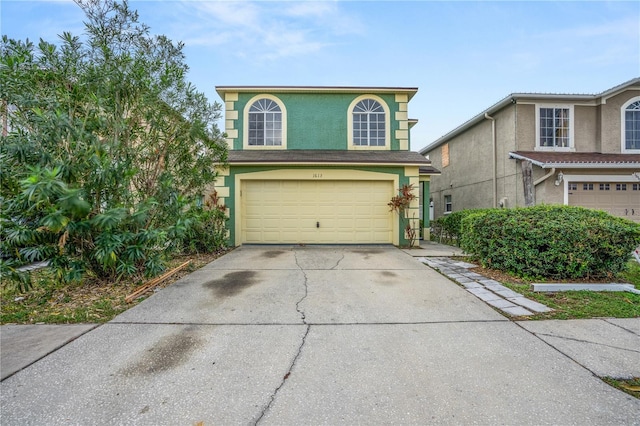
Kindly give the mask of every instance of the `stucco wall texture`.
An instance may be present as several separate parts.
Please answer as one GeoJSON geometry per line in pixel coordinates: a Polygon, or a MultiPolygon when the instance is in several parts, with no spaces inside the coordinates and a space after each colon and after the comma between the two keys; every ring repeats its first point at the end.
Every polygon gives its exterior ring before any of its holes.
{"type": "MultiPolygon", "coordinates": [[[[291,150],[314,149],[323,149],[344,150],[348,149],[348,110],[351,102],[361,94],[337,93],[287,93],[269,92],[269,94],[276,97],[282,101],[286,107],[287,115],[287,149],[291,150]]],[[[233,149],[239,150],[243,149],[243,137],[242,118],[248,101],[260,93],[243,93],[238,93],[238,99],[233,107],[238,111],[239,119],[235,121],[238,136],[234,141],[233,149]]],[[[399,142],[395,137],[396,130],[400,130],[398,121],[393,118],[398,110],[398,105],[393,94],[375,94],[385,101],[390,111],[391,124],[390,135],[391,151],[400,149],[399,142]]]]}
{"type": "MultiPolygon", "coordinates": [[[[640,87],[634,84],[614,96],[589,100],[565,99],[553,100],[531,97],[514,101],[500,110],[492,113],[495,123],[497,144],[495,169],[498,206],[513,207],[524,205],[522,171],[519,162],[508,157],[511,151],[537,151],[536,128],[536,108],[542,105],[573,105],[572,123],[573,127],[572,151],[583,152],[622,153],[623,149],[621,126],[622,107],[640,95],[640,87]]],[[[433,165],[441,171],[441,175],[432,177],[430,188],[431,197],[434,202],[434,217],[438,218],[445,214],[445,197],[450,194],[454,211],[472,208],[491,208],[493,201],[493,169],[491,120],[485,119],[435,148],[428,153],[433,165]],[[442,161],[445,144],[449,152],[449,164],[445,166],[442,161]]],[[[555,175],[536,185],[536,203],[561,204],[565,202],[563,185],[555,185],[555,175]]],[[[609,176],[621,174],[617,169],[570,169],[570,175],[609,176]]],[[[550,170],[533,166],[533,181],[538,180],[550,170]]]]}

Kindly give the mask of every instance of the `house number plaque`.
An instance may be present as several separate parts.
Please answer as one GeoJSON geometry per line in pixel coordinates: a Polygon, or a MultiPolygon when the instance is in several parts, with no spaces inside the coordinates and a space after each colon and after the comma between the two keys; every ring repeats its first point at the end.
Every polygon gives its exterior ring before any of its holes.
{"type": "Polygon", "coordinates": [[[312,176],[312,178],[317,179],[319,179],[323,177],[322,173],[313,173],[312,176]]]}

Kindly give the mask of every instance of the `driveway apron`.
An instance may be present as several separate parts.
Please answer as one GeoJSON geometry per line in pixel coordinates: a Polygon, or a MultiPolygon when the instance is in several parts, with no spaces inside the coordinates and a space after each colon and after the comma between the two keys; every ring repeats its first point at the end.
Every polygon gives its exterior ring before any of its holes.
{"type": "Polygon", "coordinates": [[[2,424],[119,424],[222,425],[249,424],[281,425],[322,424],[640,424],[640,401],[608,386],[577,363],[430,268],[400,250],[389,246],[242,246],[162,290],[129,311],[77,339],[0,383],[2,424]]]}

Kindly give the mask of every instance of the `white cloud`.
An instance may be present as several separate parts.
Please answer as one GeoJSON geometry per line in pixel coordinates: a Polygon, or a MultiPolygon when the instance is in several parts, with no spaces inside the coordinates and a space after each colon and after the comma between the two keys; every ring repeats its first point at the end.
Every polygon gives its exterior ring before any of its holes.
{"type": "Polygon", "coordinates": [[[296,2],[194,1],[184,0],[174,10],[174,29],[180,39],[187,45],[225,47],[235,57],[249,57],[263,61],[272,61],[278,59],[312,54],[342,41],[344,34],[361,34],[363,26],[356,17],[347,16],[337,3],[324,1],[296,2]]]}

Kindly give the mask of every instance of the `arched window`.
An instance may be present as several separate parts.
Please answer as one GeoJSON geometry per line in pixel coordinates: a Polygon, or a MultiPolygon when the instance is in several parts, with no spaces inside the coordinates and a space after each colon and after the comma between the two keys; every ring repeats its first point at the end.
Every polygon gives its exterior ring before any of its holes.
{"type": "Polygon", "coordinates": [[[623,111],[623,144],[624,150],[640,150],[640,99],[637,99],[628,104],[623,111]]]}
{"type": "Polygon", "coordinates": [[[282,146],[282,111],[279,105],[274,101],[265,97],[254,102],[249,109],[248,118],[248,146],[282,146]]]}
{"type": "Polygon", "coordinates": [[[385,146],[386,135],[385,116],[385,111],[382,105],[377,101],[373,99],[363,99],[354,106],[353,111],[353,144],[356,146],[385,146]]]}

